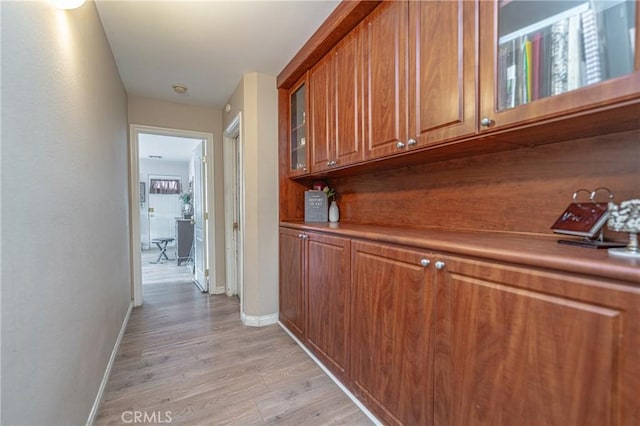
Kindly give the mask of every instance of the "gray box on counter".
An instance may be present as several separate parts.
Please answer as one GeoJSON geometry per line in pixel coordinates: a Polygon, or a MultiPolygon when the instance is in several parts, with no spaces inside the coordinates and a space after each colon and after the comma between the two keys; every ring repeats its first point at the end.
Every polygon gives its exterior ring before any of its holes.
{"type": "Polygon", "coordinates": [[[310,190],[305,192],[305,222],[328,222],[328,202],[326,192],[319,190],[310,190]]]}

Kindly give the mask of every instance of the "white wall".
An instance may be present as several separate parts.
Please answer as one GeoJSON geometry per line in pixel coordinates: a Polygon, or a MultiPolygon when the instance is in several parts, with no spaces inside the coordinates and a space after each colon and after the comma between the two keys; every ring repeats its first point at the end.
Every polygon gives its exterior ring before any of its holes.
{"type": "Polygon", "coordinates": [[[181,178],[182,186],[182,192],[187,192],[190,178],[190,166],[191,162],[185,161],[186,162],[152,159],[139,159],[139,178],[140,182],[145,182],[146,202],[140,206],[140,229],[142,245],[144,249],[149,249],[149,217],[148,213],[149,175],[173,176],[177,176],[181,178]]]}
{"type": "Polygon", "coordinates": [[[78,425],[86,422],[99,388],[107,363],[131,300],[130,282],[127,171],[127,104],[126,95],[93,2],[71,11],[56,10],[49,2],[1,2],[2,60],[2,246],[2,359],[1,363],[2,415],[0,422],[7,425],[78,425]]]}
{"type": "Polygon", "coordinates": [[[244,235],[244,312],[247,316],[258,317],[270,316],[278,313],[278,179],[277,96],[276,81],[275,77],[257,73],[247,73],[243,78],[230,99],[231,111],[223,116],[225,129],[238,112],[242,111],[242,130],[244,149],[245,212],[244,235]]]}
{"type": "Polygon", "coordinates": [[[192,131],[213,133],[214,153],[213,175],[214,185],[214,212],[215,216],[214,223],[216,236],[215,249],[217,256],[215,260],[215,282],[210,283],[212,288],[224,289],[225,272],[224,251],[224,202],[222,136],[223,132],[222,123],[222,111],[218,109],[193,106],[133,96],[128,97],[128,116],[129,124],[160,127],[165,128],[192,131]]]}

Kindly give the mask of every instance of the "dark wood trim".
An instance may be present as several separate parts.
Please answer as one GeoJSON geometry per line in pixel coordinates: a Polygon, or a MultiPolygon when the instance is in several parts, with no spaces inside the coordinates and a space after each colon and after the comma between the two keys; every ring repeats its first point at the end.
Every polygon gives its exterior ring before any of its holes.
{"type": "Polygon", "coordinates": [[[277,77],[277,88],[289,89],[309,69],[321,59],[345,36],[376,7],[382,2],[380,1],[370,1],[342,1],[321,26],[302,47],[277,77]]]}

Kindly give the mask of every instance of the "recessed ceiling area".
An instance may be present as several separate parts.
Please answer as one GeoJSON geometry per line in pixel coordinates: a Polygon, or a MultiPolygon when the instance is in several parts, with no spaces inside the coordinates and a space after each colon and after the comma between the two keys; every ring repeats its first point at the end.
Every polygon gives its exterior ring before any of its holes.
{"type": "Polygon", "coordinates": [[[96,0],[96,5],[127,94],[162,100],[222,109],[245,73],[254,72],[277,76],[338,4],[338,0],[253,1],[131,1],[96,0]],[[188,91],[179,95],[172,88],[176,83],[188,87],[188,91]]]}
{"type": "Polygon", "coordinates": [[[187,162],[191,160],[195,148],[203,140],[188,138],[162,135],[146,134],[142,133],[138,135],[139,149],[139,159],[154,159],[158,160],[187,162]]]}

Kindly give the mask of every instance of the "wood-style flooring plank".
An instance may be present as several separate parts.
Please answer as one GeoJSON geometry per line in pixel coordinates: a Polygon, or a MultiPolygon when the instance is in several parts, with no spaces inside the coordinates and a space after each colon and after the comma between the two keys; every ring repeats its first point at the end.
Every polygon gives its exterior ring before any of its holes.
{"type": "Polygon", "coordinates": [[[143,280],[144,305],[133,310],[102,401],[96,425],[115,425],[130,424],[131,414],[125,412],[141,412],[167,421],[167,413],[171,418],[171,425],[369,425],[373,423],[342,392],[278,325],[257,328],[244,326],[240,320],[238,299],[225,296],[202,294],[180,270],[171,281],[161,278],[151,282],[143,280]]]}

